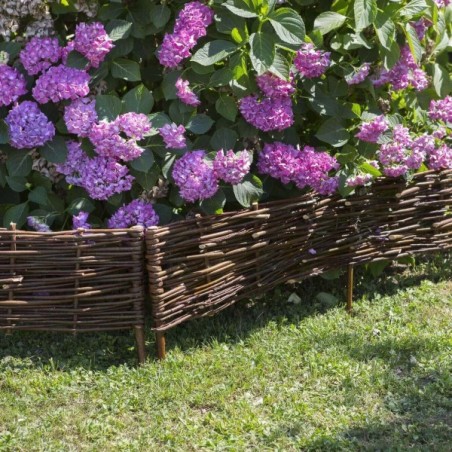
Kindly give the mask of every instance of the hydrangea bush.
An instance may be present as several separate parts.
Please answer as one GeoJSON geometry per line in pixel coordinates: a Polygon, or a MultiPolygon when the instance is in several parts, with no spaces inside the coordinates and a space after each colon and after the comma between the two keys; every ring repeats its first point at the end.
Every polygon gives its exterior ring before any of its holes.
{"type": "Polygon", "coordinates": [[[316,196],[349,195],[370,185],[378,176],[411,178],[419,170],[452,168],[451,132],[452,128],[451,63],[452,7],[450,0],[291,0],[211,0],[207,2],[170,0],[31,0],[27,2],[0,0],[0,218],[5,227],[11,222],[40,231],[76,228],[148,226],[167,223],[199,212],[214,213],[250,206],[252,202],[292,197],[309,190],[316,196]]]}

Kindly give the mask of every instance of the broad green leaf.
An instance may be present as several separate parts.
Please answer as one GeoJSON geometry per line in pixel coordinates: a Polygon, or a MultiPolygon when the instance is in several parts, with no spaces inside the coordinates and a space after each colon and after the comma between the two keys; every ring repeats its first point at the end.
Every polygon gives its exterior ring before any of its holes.
{"type": "Polygon", "coordinates": [[[280,78],[288,80],[290,73],[290,65],[288,61],[280,52],[276,51],[274,59],[269,71],[280,78]]]}
{"type": "Polygon", "coordinates": [[[126,39],[130,35],[133,23],[125,20],[114,19],[107,23],[105,28],[110,38],[113,42],[123,39],[126,39]]]}
{"type": "Polygon", "coordinates": [[[409,47],[412,54],[415,60],[415,61],[419,63],[422,57],[423,49],[416,32],[414,28],[409,24],[406,24],[406,36],[409,47]]]}
{"type": "Polygon", "coordinates": [[[225,67],[214,72],[211,77],[209,83],[212,87],[216,87],[228,85],[229,83],[233,78],[233,73],[231,69],[227,67],[225,67]]]}
{"type": "Polygon", "coordinates": [[[11,223],[15,223],[19,229],[25,224],[29,211],[29,207],[28,202],[25,202],[14,206],[7,210],[4,216],[3,221],[3,226],[8,229],[11,223]]]}
{"type": "Polygon", "coordinates": [[[86,58],[81,54],[76,51],[71,51],[68,55],[67,59],[66,66],[78,69],[85,69],[89,63],[89,60],[86,58]]]}
{"type": "Polygon", "coordinates": [[[433,68],[433,83],[436,93],[442,98],[446,96],[451,93],[452,89],[452,83],[450,75],[448,71],[442,66],[436,63],[433,68]]]}
{"type": "Polygon", "coordinates": [[[279,8],[278,10],[274,11],[268,16],[273,27],[276,33],[281,40],[289,44],[299,45],[303,43],[305,35],[305,28],[304,23],[301,17],[297,12],[290,8],[279,8]]]}
{"type": "Polygon", "coordinates": [[[147,149],[145,149],[142,153],[140,157],[130,162],[131,167],[137,171],[144,172],[146,172],[153,166],[154,162],[154,156],[151,150],[147,149]]]}
{"type": "Polygon", "coordinates": [[[214,133],[210,141],[212,148],[217,151],[222,149],[226,151],[227,150],[233,149],[238,139],[238,134],[234,131],[228,128],[220,128],[214,133]]]}
{"type": "Polygon", "coordinates": [[[200,202],[200,206],[204,213],[208,215],[219,214],[223,213],[223,209],[226,203],[226,196],[223,190],[220,188],[215,194],[214,196],[208,199],[204,200],[200,202]]]}
{"type": "Polygon", "coordinates": [[[20,193],[26,191],[28,187],[27,186],[28,183],[26,178],[21,176],[6,176],[6,180],[8,184],[9,187],[14,191],[18,193],[20,193]]]}
{"type": "Polygon", "coordinates": [[[35,188],[28,194],[28,201],[33,202],[42,206],[46,206],[47,205],[49,200],[47,191],[44,187],[40,186],[39,186],[35,188]]]}
{"type": "Polygon", "coordinates": [[[261,180],[256,176],[248,174],[241,183],[233,186],[233,191],[236,198],[239,203],[244,207],[250,207],[252,203],[258,201],[264,192],[262,187],[263,187],[261,180]]]}
{"type": "Polygon", "coordinates": [[[167,100],[177,99],[178,98],[176,89],[175,85],[177,80],[181,75],[181,71],[173,71],[165,74],[162,81],[161,86],[162,91],[165,98],[167,100]]]}
{"type": "Polygon", "coordinates": [[[249,0],[229,0],[222,5],[235,15],[245,18],[252,18],[257,17],[257,13],[253,7],[253,3],[249,0]]]}
{"type": "Polygon", "coordinates": [[[349,132],[345,128],[341,120],[335,117],[328,119],[322,123],[316,135],[315,135],[318,139],[331,145],[334,147],[338,147],[342,146],[347,143],[350,136],[349,132]]]}
{"type": "Polygon", "coordinates": [[[121,113],[122,109],[122,105],[121,101],[118,97],[111,95],[96,95],[96,110],[100,121],[101,120],[105,120],[112,121],[116,119],[121,113]]]}
{"type": "Polygon", "coordinates": [[[252,64],[258,75],[261,75],[269,69],[273,63],[275,54],[275,42],[273,36],[267,33],[258,32],[250,35],[250,40],[251,48],[250,57],[252,64]]]}
{"type": "Polygon", "coordinates": [[[195,134],[200,135],[206,133],[212,126],[214,122],[210,117],[204,114],[199,114],[192,117],[188,123],[187,122],[186,128],[195,134]]]}
{"type": "Polygon", "coordinates": [[[341,27],[346,21],[347,17],[335,12],[326,12],[322,13],[315,19],[314,24],[314,30],[318,30],[323,35],[324,35],[331,31],[341,27]]]}
{"type": "Polygon", "coordinates": [[[324,292],[320,292],[316,295],[316,299],[321,303],[326,306],[333,306],[337,304],[338,302],[338,298],[334,295],[330,293],[324,292]]]}
{"type": "Polygon", "coordinates": [[[242,30],[245,28],[245,19],[237,16],[225,9],[220,9],[216,11],[215,18],[215,24],[216,28],[220,33],[230,35],[235,28],[242,30]]]}
{"type": "Polygon", "coordinates": [[[374,28],[377,36],[380,43],[385,49],[390,50],[394,42],[395,38],[395,34],[396,28],[394,23],[389,15],[381,14],[379,13],[377,16],[374,28]]]}
{"type": "Polygon", "coordinates": [[[130,172],[134,177],[136,182],[145,190],[151,190],[156,184],[158,180],[160,173],[160,169],[157,165],[153,165],[153,166],[150,170],[146,172],[142,172],[131,169],[130,172]]]}
{"type": "Polygon", "coordinates": [[[396,41],[393,41],[389,50],[385,49],[384,47],[380,47],[380,51],[381,57],[383,61],[383,65],[385,69],[390,69],[399,61],[400,57],[400,48],[396,41]]]}
{"type": "Polygon", "coordinates": [[[235,121],[238,111],[236,101],[232,97],[222,93],[216,102],[215,106],[218,113],[225,118],[231,121],[235,121]]]}
{"type": "Polygon", "coordinates": [[[14,177],[24,177],[28,176],[32,169],[33,161],[31,157],[27,151],[22,151],[16,150],[18,152],[10,153],[6,162],[6,166],[8,171],[9,176],[14,177]]]}
{"type": "Polygon", "coordinates": [[[81,211],[89,212],[90,213],[94,211],[95,207],[92,201],[86,198],[75,198],[71,203],[67,209],[67,212],[71,215],[75,215],[79,213],[81,211]]]}
{"type": "Polygon", "coordinates": [[[211,65],[216,63],[222,60],[227,57],[233,53],[238,49],[236,45],[232,42],[223,40],[215,40],[205,44],[201,49],[200,48],[190,60],[205,66],[211,65]]]}
{"type": "Polygon", "coordinates": [[[147,114],[151,112],[154,102],[153,96],[149,90],[142,84],[140,84],[125,94],[122,100],[123,102],[123,112],[133,112],[147,114]]]}
{"type": "Polygon", "coordinates": [[[9,141],[9,136],[8,127],[4,120],[0,119],[0,144],[7,144],[9,141]]]}
{"type": "Polygon", "coordinates": [[[356,31],[360,31],[369,26],[373,23],[376,17],[377,13],[377,4],[376,0],[355,0],[354,5],[354,15],[355,19],[356,31]]]}
{"type": "Polygon", "coordinates": [[[171,10],[166,5],[162,4],[161,5],[157,5],[152,8],[151,17],[151,21],[155,27],[160,28],[164,27],[166,25],[170,18],[171,14],[171,10]]]}
{"type": "Polygon", "coordinates": [[[411,0],[407,5],[402,8],[399,12],[400,15],[405,17],[406,18],[411,18],[411,17],[426,13],[428,9],[428,6],[425,0],[411,0]]]}
{"type": "Polygon", "coordinates": [[[137,81],[141,80],[140,68],[139,64],[135,61],[130,60],[123,58],[118,58],[112,62],[111,67],[111,73],[114,78],[122,79],[130,82],[137,81]]]}
{"type": "Polygon", "coordinates": [[[367,162],[363,162],[365,163],[360,164],[360,169],[365,173],[370,174],[375,177],[379,177],[383,175],[382,174],[379,170],[369,163],[367,162]]]}
{"type": "Polygon", "coordinates": [[[56,136],[52,141],[46,143],[39,151],[41,156],[50,162],[55,163],[64,163],[66,160],[68,152],[66,142],[64,138],[60,136],[56,136]]]}

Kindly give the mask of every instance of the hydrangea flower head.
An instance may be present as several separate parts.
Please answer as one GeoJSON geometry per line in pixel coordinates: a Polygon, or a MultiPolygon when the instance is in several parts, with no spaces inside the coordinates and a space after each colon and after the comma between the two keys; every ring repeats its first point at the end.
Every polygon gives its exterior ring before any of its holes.
{"type": "Polygon", "coordinates": [[[86,71],[68,67],[63,64],[58,66],[52,66],[37,79],[35,87],[33,89],[33,96],[38,102],[43,104],[51,101],[55,103],[65,99],[70,99],[74,100],[89,95],[89,86],[90,76],[86,71]]]}
{"type": "Polygon", "coordinates": [[[325,73],[330,64],[330,57],[331,53],[320,50],[316,50],[312,43],[304,43],[301,48],[297,53],[294,60],[294,64],[296,68],[300,73],[300,74],[306,78],[314,78],[319,77],[325,73]]]}
{"type": "Polygon", "coordinates": [[[266,97],[274,98],[277,97],[289,97],[295,92],[295,88],[293,84],[293,77],[288,81],[280,78],[270,73],[265,73],[256,77],[256,81],[259,88],[266,97]]]}
{"type": "Polygon", "coordinates": [[[82,186],[83,182],[83,178],[82,176],[83,170],[87,163],[89,159],[85,152],[83,151],[79,142],[74,141],[70,141],[66,143],[67,145],[68,153],[65,162],[61,164],[57,164],[56,167],[57,171],[65,176],[67,183],[73,185],[82,186]]]}
{"type": "Polygon", "coordinates": [[[452,169],[452,148],[451,148],[444,144],[430,153],[428,165],[430,169],[436,170],[447,169],[452,169]]]}
{"type": "Polygon", "coordinates": [[[147,116],[141,113],[130,112],[120,115],[116,120],[117,124],[118,124],[121,131],[127,136],[136,140],[141,140],[151,129],[152,125],[147,116]]]}
{"type": "Polygon", "coordinates": [[[196,94],[191,90],[189,86],[189,82],[179,77],[175,84],[176,88],[176,93],[179,99],[184,103],[188,105],[195,106],[200,105],[200,101],[196,94]]]}
{"type": "Polygon", "coordinates": [[[198,1],[193,1],[185,4],[183,8],[180,12],[176,21],[173,33],[178,34],[182,31],[188,31],[194,38],[196,40],[206,35],[206,29],[213,21],[214,14],[211,8],[204,4],[198,1]]]}
{"type": "Polygon", "coordinates": [[[373,176],[369,174],[357,174],[359,175],[352,176],[348,178],[347,177],[346,184],[348,187],[352,187],[363,186],[367,184],[373,180],[373,176]]]}
{"type": "Polygon", "coordinates": [[[5,64],[0,63],[0,107],[4,106],[8,106],[14,102],[18,100],[19,97],[27,93],[26,86],[26,82],[24,76],[16,69],[5,64]]]}
{"type": "Polygon", "coordinates": [[[363,82],[369,74],[370,72],[370,63],[365,62],[351,77],[345,79],[347,84],[350,85],[358,84],[363,82]]]}
{"type": "Polygon", "coordinates": [[[440,120],[447,123],[452,123],[452,96],[446,96],[444,99],[436,101],[432,100],[430,104],[429,112],[428,113],[430,118],[434,120],[440,120]]]}
{"type": "Polygon", "coordinates": [[[11,146],[20,149],[29,149],[41,146],[54,137],[55,133],[55,127],[48,119],[46,115],[41,111],[36,103],[31,101],[24,101],[11,109],[5,120],[8,126],[11,146]]]}
{"type": "Polygon", "coordinates": [[[88,98],[80,98],[65,107],[64,116],[65,123],[68,131],[80,137],[87,137],[91,129],[98,119],[98,116],[95,107],[95,101],[88,98]]]}
{"type": "Polygon", "coordinates": [[[196,45],[196,41],[193,35],[183,31],[176,34],[165,34],[162,44],[157,54],[157,58],[162,66],[170,68],[175,68],[185,59],[191,56],[190,49],[196,45]]]}
{"type": "Polygon", "coordinates": [[[266,143],[263,149],[259,154],[257,166],[258,171],[262,174],[267,174],[285,184],[294,181],[295,175],[299,170],[300,161],[299,158],[300,151],[294,147],[280,142],[266,143]]]}
{"type": "Polygon", "coordinates": [[[119,208],[115,213],[108,221],[108,227],[115,229],[127,228],[135,226],[141,226],[146,228],[157,225],[159,221],[159,217],[150,203],[140,199],[136,199],[129,203],[119,208]]]}
{"type": "Polygon", "coordinates": [[[213,161],[213,168],[217,178],[233,185],[239,184],[249,172],[251,164],[250,154],[245,150],[235,154],[232,150],[228,150],[225,155],[224,150],[217,151],[217,153],[213,161]]]}
{"type": "Polygon", "coordinates": [[[362,141],[376,143],[383,132],[385,132],[389,127],[388,122],[384,115],[378,116],[370,122],[366,123],[362,123],[360,126],[360,130],[355,136],[362,141]]]}
{"type": "Polygon", "coordinates": [[[89,229],[92,227],[91,226],[88,222],[89,213],[84,211],[80,211],[77,215],[73,215],[72,219],[73,229],[78,229],[80,228],[85,229],[89,229]]]}
{"type": "Polygon", "coordinates": [[[212,167],[205,162],[206,153],[202,150],[188,152],[175,162],[172,173],[173,178],[180,191],[181,198],[189,202],[194,202],[198,200],[208,199],[214,195],[218,189],[218,182],[212,167]]]}
{"type": "Polygon", "coordinates": [[[182,125],[177,126],[174,122],[171,124],[167,124],[160,128],[159,132],[165,143],[165,147],[168,149],[184,149],[186,146],[186,139],[184,135],[185,131],[185,127],[182,125]]]}
{"type": "Polygon", "coordinates": [[[38,232],[51,232],[50,228],[45,222],[41,221],[36,217],[32,216],[28,216],[27,218],[27,222],[28,226],[38,232]]]}
{"type": "Polygon", "coordinates": [[[35,75],[46,70],[51,66],[57,63],[61,57],[62,51],[57,38],[42,37],[34,37],[29,41],[28,41],[24,48],[20,53],[20,60],[29,75],[35,75]]]}
{"type": "Polygon", "coordinates": [[[90,24],[82,23],[77,24],[75,32],[74,43],[74,49],[84,56],[89,60],[91,67],[98,68],[114,45],[107,33],[102,23],[98,22],[95,22],[90,24]]]}

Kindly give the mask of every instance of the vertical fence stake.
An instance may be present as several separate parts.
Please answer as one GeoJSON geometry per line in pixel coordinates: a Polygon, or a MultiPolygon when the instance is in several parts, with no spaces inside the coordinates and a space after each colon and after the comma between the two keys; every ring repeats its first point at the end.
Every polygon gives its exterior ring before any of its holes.
{"type": "Polygon", "coordinates": [[[146,359],[145,337],[144,332],[144,328],[141,326],[135,326],[134,329],[137,348],[138,358],[140,364],[144,364],[146,359]]]}
{"type": "Polygon", "coordinates": [[[348,271],[347,292],[347,302],[346,309],[349,314],[352,312],[353,293],[354,283],[354,269],[353,265],[349,264],[348,267],[348,271]]]}
{"type": "Polygon", "coordinates": [[[165,359],[166,355],[166,343],[165,336],[164,332],[157,331],[155,334],[156,342],[157,353],[157,357],[160,361],[161,360],[165,359]]]}

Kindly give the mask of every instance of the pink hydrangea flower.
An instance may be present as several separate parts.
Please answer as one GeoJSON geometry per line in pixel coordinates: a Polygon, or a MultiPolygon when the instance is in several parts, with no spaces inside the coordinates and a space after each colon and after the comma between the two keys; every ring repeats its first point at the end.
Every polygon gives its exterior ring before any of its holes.
{"type": "Polygon", "coordinates": [[[289,97],[295,92],[295,88],[293,82],[293,77],[288,81],[280,78],[270,73],[265,73],[261,75],[256,77],[256,81],[258,86],[265,96],[273,98],[278,97],[289,97]]]}
{"type": "Polygon", "coordinates": [[[446,96],[445,98],[437,101],[432,100],[430,104],[429,112],[428,113],[430,118],[434,120],[441,120],[447,123],[452,123],[452,96],[446,96]]]}
{"type": "Polygon", "coordinates": [[[300,74],[306,78],[314,78],[319,77],[325,73],[330,64],[330,57],[331,53],[320,50],[315,50],[313,43],[305,43],[297,53],[294,60],[294,64],[296,68],[300,73],[300,74]]]}
{"type": "Polygon", "coordinates": [[[430,153],[428,165],[430,169],[436,170],[447,169],[452,169],[452,148],[451,148],[444,144],[430,153]]]}
{"type": "Polygon", "coordinates": [[[363,186],[367,184],[373,180],[373,176],[369,174],[357,174],[359,175],[352,176],[348,178],[347,177],[346,184],[347,186],[352,187],[363,186]]]}
{"type": "Polygon", "coordinates": [[[378,116],[370,122],[366,123],[362,123],[360,126],[360,130],[355,136],[362,141],[376,143],[380,137],[382,133],[386,131],[389,127],[388,121],[383,115],[378,116]]]}
{"type": "Polygon", "coordinates": [[[193,106],[197,106],[201,103],[199,99],[193,91],[189,87],[189,82],[179,77],[175,84],[176,88],[176,93],[179,99],[185,104],[193,106]]]}
{"type": "Polygon", "coordinates": [[[186,139],[184,135],[185,131],[185,127],[182,125],[177,126],[174,122],[171,124],[167,124],[160,128],[159,132],[165,143],[165,147],[168,149],[184,149],[186,146],[186,139]]]}
{"type": "Polygon", "coordinates": [[[213,169],[217,178],[234,185],[239,184],[249,172],[251,164],[250,154],[245,150],[235,154],[232,150],[228,150],[225,155],[224,150],[217,151],[217,153],[213,161],[213,169]]]}
{"type": "Polygon", "coordinates": [[[147,116],[147,115],[140,113],[131,112],[120,115],[117,119],[116,122],[123,133],[127,136],[136,140],[140,140],[144,138],[147,133],[151,130],[152,125],[147,116]]]}
{"type": "Polygon", "coordinates": [[[90,24],[82,23],[77,24],[75,32],[74,43],[74,49],[88,59],[92,67],[98,68],[105,58],[106,56],[114,46],[112,41],[106,32],[102,23],[99,22],[95,22],[90,24]]]}

